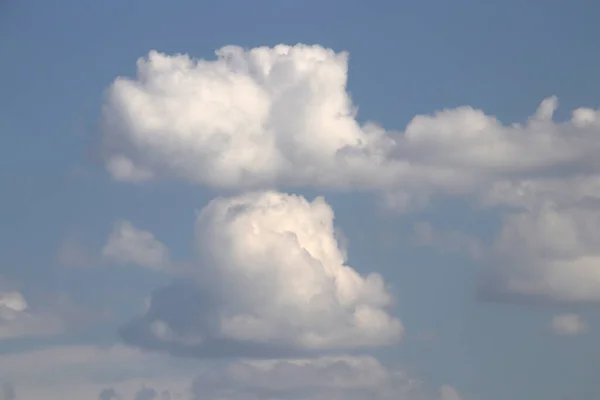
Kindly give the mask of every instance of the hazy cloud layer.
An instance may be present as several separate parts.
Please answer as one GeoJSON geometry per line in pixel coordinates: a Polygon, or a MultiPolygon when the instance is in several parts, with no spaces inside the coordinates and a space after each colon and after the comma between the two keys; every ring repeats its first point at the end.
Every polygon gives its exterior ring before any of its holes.
{"type": "Polygon", "coordinates": [[[441,388],[439,394],[411,377],[402,369],[385,366],[370,356],[345,356],[309,358],[305,359],[241,360],[226,362],[212,362],[165,358],[159,355],[146,353],[120,346],[101,348],[90,346],[67,346],[42,350],[0,355],[0,375],[7,378],[0,383],[14,395],[5,400],[36,400],[41,398],[49,400],[72,400],[89,399],[112,400],[201,400],[269,400],[273,399],[292,400],[372,400],[461,400],[456,390],[447,386],[441,388]]]}

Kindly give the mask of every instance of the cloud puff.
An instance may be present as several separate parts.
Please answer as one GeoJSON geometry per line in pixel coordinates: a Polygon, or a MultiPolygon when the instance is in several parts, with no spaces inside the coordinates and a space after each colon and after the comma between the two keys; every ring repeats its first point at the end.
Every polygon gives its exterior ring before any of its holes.
{"type": "Polygon", "coordinates": [[[105,321],[109,316],[106,310],[88,308],[75,303],[69,296],[59,293],[46,294],[40,293],[27,299],[23,293],[11,285],[2,281],[2,277],[0,275],[0,340],[23,338],[28,338],[61,334],[80,330],[100,321],[105,321]]]}
{"type": "Polygon", "coordinates": [[[554,317],[552,321],[552,328],[555,333],[559,335],[577,335],[582,333],[587,330],[587,324],[583,318],[579,315],[575,314],[563,314],[554,317]]]}
{"type": "Polygon", "coordinates": [[[562,302],[600,302],[600,249],[597,244],[600,233],[600,208],[596,205],[576,205],[568,207],[562,207],[552,202],[545,202],[529,210],[509,214],[505,217],[501,231],[493,246],[490,262],[493,267],[486,277],[489,288],[500,295],[516,295],[562,302]]]}
{"type": "Polygon", "coordinates": [[[116,180],[139,181],[162,176],[174,176],[196,183],[229,188],[268,186],[275,184],[337,186],[371,185],[371,179],[386,180],[385,176],[378,163],[385,162],[390,143],[379,128],[370,125],[361,127],[354,118],[355,111],[345,90],[347,75],[347,55],[317,46],[290,46],[280,45],[273,48],[262,47],[246,51],[233,45],[218,50],[216,61],[194,60],[186,55],[170,56],[153,51],[144,59],[139,59],[137,79],[118,78],[110,87],[104,109],[104,141],[107,168],[116,180]]]}
{"type": "Polygon", "coordinates": [[[156,239],[152,233],[136,228],[130,221],[119,221],[114,224],[114,227],[102,251],[102,256],[113,263],[130,264],[159,270],[168,268],[171,264],[168,248],[163,243],[156,239]]]}
{"type": "Polygon", "coordinates": [[[231,342],[274,348],[278,347],[312,350],[395,344],[401,339],[403,328],[399,320],[390,316],[385,309],[393,302],[379,274],[362,276],[346,264],[345,251],[339,247],[333,222],[334,212],[321,197],[310,201],[298,196],[268,191],[212,200],[198,215],[196,226],[196,244],[199,260],[183,274],[189,282],[159,291],[153,295],[148,315],[127,328],[125,336],[131,340],[145,332],[147,341],[152,336],[161,342],[195,345],[217,348],[219,343],[231,350],[236,348],[231,342]]]}
{"type": "Polygon", "coordinates": [[[22,294],[17,291],[4,291],[0,289],[0,340],[23,337],[51,335],[61,333],[65,330],[65,325],[63,320],[57,315],[46,312],[38,312],[30,309],[29,305],[22,294]]]}

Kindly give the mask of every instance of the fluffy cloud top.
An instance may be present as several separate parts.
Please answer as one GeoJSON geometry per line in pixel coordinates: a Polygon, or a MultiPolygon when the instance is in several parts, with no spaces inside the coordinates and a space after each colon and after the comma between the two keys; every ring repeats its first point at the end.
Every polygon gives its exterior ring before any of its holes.
{"type": "Polygon", "coordinates": [[[198,250],[203,260],[221,284],[223,293],[236,294],[227,298],[221,325],[221,333],[238,340],[264,342],[285,340],[304,348],[322,348],[387,344],[397,342],[402,332],[402,327],[399,321],[390,317],[383,309],[392,301],[379,274],[362,276],[345,264],[346,259],[336,240],[333,223],[334,212],[321,197],[310,202],[301,197],[274,192],[263,192],[212,201],[198,216],[197,227],[198,250]]]}
{"type": "Polygon", "coordinates": [[[165,269],[169,267],[171,263],[168,249],[163,243],[156,239],[152,233],[136,228],[130,221],[118,221],[115,225],[102,252],[103,257],[113,262],[125,264],[131,264],[156,269],[165,269]]]}
{"type": "Polygon", "coordinates": [[[566,302],[600,302],[600,249],[597,244],[600,233],[600,206],[593,204],[588,205],[577,204],[562,207],[549,201],[527,210],[510,214],[505,217],[501,231],[494,244],[491,255],[492,270],[489,276],[494,287],[500,293],[514,293],[530,297],[566,302]]]}
{"type": "Polygon", "coordinates": [[[249,49],[229,46],[217,50],[217,60],[195,60],[186,55],[169,56],[154,51],[138,62],[138,73],[135,79],[119,77],[110,87],[104,109],[104,145],[107,167],[115,179],[136,181],[163,176],[182,178],[191,182],[216,187],[243,188],[265,185],[342,187],[431,192],[442,190],[455,193],[490,191],[493,185],[505,183],[512,177],[526,174],[541,176],[560,168],[583,172],[600,166],[595,153],[599,147],[600,113],[592,109],[578,108],[567,123],[556,123],[551,119],[558,103],[555,97],[546,98],[526,124],[504,125],[494,117],[472,107],[462,107],[414,117],[403,132],[388,132],[372,124],[360,125],[355,118],[356,111],[346,90],[348,66],[347,54],[316,46],[280,46],[249,49]]]}
{"type": "Polygon", "coordinates": [[[218,59],[214,61],[194,60],[185,55],[168,56],[154,51],[138,62],[137,80],[118,78],[109,90],[104,112],[106,166],[116,180],[139,181],[161,176],[175,176],[196,183],[229,188],[267,186],[275,184],[338,186],[371,185],[371,179],[387,180],[379,164],[386,161],[390,143],[381,130],[373,126],[361,127],[354,118],[355,111],[345,90],[347,75],[347,55],[317,46],[279,46],[272,48],[261,47],[248,51],[232,46],[224,47],[217,52],[218,59]]]}
{"type": "MultiPolygon", "coordinates": [[[[262,346],[314,350],[395,344],[401,339],[403,328],[399,320],[389,315],[386,309],[393,302],[379,274],[362,276],[346,264],[345,251],[339,247],[333,222],[334,214],[329,205],[321,198],[310,201],[298,196],[268,191],[212,200],[198,215],[196,226],[196,243],[199,259],[182,273],[188,283],[154,293],[147,315],[133,331],[142,329],[164,343],[219,347],[216,341],[230,350],[235,347],[231,342],[262,346]]],[[[135,342],[137,333],[129,332],[128,339],[135,342]]]]}

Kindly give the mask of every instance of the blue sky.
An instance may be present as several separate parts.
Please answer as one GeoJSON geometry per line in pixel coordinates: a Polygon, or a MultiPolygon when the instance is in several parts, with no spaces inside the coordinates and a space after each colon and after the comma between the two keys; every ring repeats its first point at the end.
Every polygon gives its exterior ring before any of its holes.
{"type": "MultiPolygon", "coordinates": [[[[136,60],[154,50],[170,55],[182,53],[197,59],[215,60],[215,50],[230,44],[249,49],[261,46],[311,44],[349,53],[347,90],[358,109],[357,122],[375,121],[388,131],[402,132],[414,116],[469,105],[506,123],[525,123],[544,99],[555,94],[560,102],[554,121],[568,121],[573,108],[600,108],[597,85],[600,54],[597,50],[599,6],[590,1],[528,1],[479,2],[474,0],[401,2],[391,1],[208,1],[16,1],[6,0],[0,6],[0,47],[4,62],[0,64],[0,186],[2,190],[0,276],[8,289],[18,292],[44,312],[69,319],[68,330],[40,336],[22,335],[0,340],[0,357],[31,354],[44,348],[70,349],[74,346],[122,346],[119,329],[144,311],[144,301],[154,290],[172,283],[173,274],[123,261],[107,265],[101,254],[116,221],[126,220],[164,243],[174,261],[194,259],[194,216],[217,195],[244,194],[242,186],[226,189],[206,182],[190,183],[174,172],[170,179],[139,183],[119,182],[107,172],[102,152],[102,106],[112,101],[107,90],[118,76],[136,77],[136,60]],[[66,242],[80,255],[70,263],[63,260],[66,242]]],[[[490,260],[475,259],[459,249],[448,253],[434,243],[415,247],[413,224],[424,220],[441,232],[459,232],[490,248],[501,229],[506,203],[496,207],[476,207],[471,200],[481,194],[469,191],[469,196],[433,195],[427,206],[405,212],[384,207],[380,194],[390,188],[347,187],[342,190],[312,183],[281,188],[280,181],[268,181],[267,186],[309,198],[323,194],[335,213],[335,223],[348,239],[348,264],[362,274],[381,273],[396,300],[390,315],[400,319],[406,331],[400,344],[351,351],[374,355],[383,365],[402,365],[430,388],[452,385],[463,399],[482,400],[519,399],[591,399],[600,394],[597,376],[600,357],[596,344],[600,319],[595,298],[521,301],[521,293],[510,293],[505,301],[489,301],[478,296],[478,283],[490,260]],[[577,314],[588,327],[577,334],[559,335],[550,327],[554,316],[577,314]]],[[[62,397],[56,385],[28,391],[26,377],[10,376],[19,400],[31,392],[62,397]]],[[[169,363],[188,362],[166,356],[160,362],[174,379],[188,379],[169,363]]],[[[522,154],[541,154],[547,148],[524,146],[522,154]]],[[[528,178],[537,172],[530,170],[514,172],[528,178]]],[[[590,161],[590,177],[599,169],[590,161]]],[[[69,375],[59,379],[68,387],[69,375]]]]}

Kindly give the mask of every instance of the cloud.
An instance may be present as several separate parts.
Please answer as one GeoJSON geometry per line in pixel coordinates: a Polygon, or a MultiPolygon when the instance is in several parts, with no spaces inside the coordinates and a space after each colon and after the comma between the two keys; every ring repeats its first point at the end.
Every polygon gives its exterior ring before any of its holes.
{"type": "Polygon", "coordinates": [[[119,345],[107,347],[100,347],[84,345],[55,347],[12,353],[0,354],[0,376],[4,377],[18,394],[17,400],[36,400],[41,398],[49,400],[70,400],[89,399],[112,400],[134,400],[136,394],[145,388],[152,388],[160,393],[167,390],[174,394],[174,398],[187,399],[191,382],[202,370],[199,363],[191,363],[185,360],[173,360],[157,354],[146,353],[119,345]]]}
{"type": "Polygon", "coordinates": [[[492,268],[485,277],[487,288],[499,295],[515,295],[557,302],[600,302],[600,249],[597,245],[597,239],[600,235],[600,208],[596,205],[582,205],[560,206],[553,202],[547,201],[528,210],[512,213],[504,217],[503,225],[493,247],[490,261],[492,268]]]}
{"type": "Polygon", "coordinates": [[[563,314],[554,317],[552,321],[552,328],[554,332],[558,335],[577,335],[582,333],[586,331],[588,327],[586,322],[580,315],[574,314],[563,314]]]}
{"type": "Polygon", "coordinates": [[[403,131],[387,131],[372,123],[361,125],[356,120],[356,109],[347,93],[348,55],[318,46],[296,45],[279,45],[246,50],[231,45],[218,50],[216,60],[195,60],[186,55],[168,55],[152,51],[147,58],[138,60],[136,78],[118,77],[109,88],[103,111],[103,149],[108,169],[116,179],[137,181],[163,177],[172,177],[207,186],[237,189],[280,186],[367,189],[385,190],[399,201],[408,196],[414,199],[436,193],[471,194],[498,201],[493,190],[516,179],[591,172],[600,168],[596,153],[599,146],[600,112],[583,108],[575,110],[570,121],[554,124],[552,117],[558,105],[556,96],[545,99],[536,112],[525,124],[504,125],[494,117],[468,106],[442,110],[430,115],[416,115],[403,131]]]}
{"type": "Polygon", "coordinates": [[[22,294],[18,291],[0,290],[0,340],[24,337],[51,335],[62,333],[65,329],[64,321],[57,315],[48,312],[32,310],[22,294]]]}
{"type": "Polygon", "coordinates": [[[456,400],[451,397],[443,397],[444,392],[452,393],[452,388],[445,386],[439,395],[401,368],[382,364],[371,356],[347,355],[307,358],[255,360],[243,359],[225,362],[165,357],[155,353],[148,353],[118,345],[104,348],[89,346],[65,346],[0,355],[0,376],[5,376],[19,392],[18,400],[36,400],[42,398],[50,400],[77,400],[81,399],[120,400],[176,399],[185,400],[269,400],[273,399],[290,400],[438,400],[456,400]]]}
{"type": "MultiPolygon", "coordinates": [[[[456,196],[466,198],[478,207],[501,207],[504,225],[485,262],[490,266],[478,290],[491,299],[537,299],[568,302],[600,301],[597,252],[585,238],[597,237],[598,225],[595,215],[600,209],[600,111],[587,108],[576,108],[567,121],[553,121],[559,100],[554,96],[544,99],[531,117],[523,123],[506,124],[476,108],[465,106],[415,116],[402,131],[385,130],[374,123],[358,124],[356,110],[347,91],[348,54],[317,46],[295,45],[248,49],[230,46],[219,49],[215,60],[196,60],[186,55],[171,56],[153,51],[145,58],[138,60],[135,78],[118,77],[108,90],[103,112],[102,150],[107,168],[114,178],[121,181],[145,181],[155,179],[178,179],[203,186],[241,190],[278,187],[361,190],[380,193],[388,205],[407,212],[426,205],[433,196],[456,196]],[[544,233],[538,230],[551,219],[561,224],[544,233]],[[561,228],[571,242],[557,243],[562,234],[561,228]],[[550,242],[565,251],[547,251],[550,242]]],[[[457,239],[456,246],[479,253],[474,244],[457,239]]]]}
{"type": "MultiPolygon", "coordinates": [[[[117,78],[110,88],[104,109],[104,143],[107,169],[116,180],[141,181],[163,176],[174,176],[195,183],[228,188],[254,188],[277,184],[335,186],[371,185],[369,180],[376,177],[375,172],[386,172],[377,166],[377,162],[385,162],[389,141],[376,126],[361,127],[354,118],[355,111],[345,90],[347,75],[347,55],[317,46],[280,46],[272,48],[261,47],[247,51],[232,45],[217,51],[218,59],[214,61],[194,60],[185,55],[170,56],[153,51],[144,59],[138,60],[138,79],[117,78]]],[[[377,180],[386,180],[382,173],[377,180]]]]}
{"type": "Polygon", "coordinates": [[[156,239],[152,233],[136,228],[130,221],[119,221],[114,224],[113,230],[110,234],[106,244],[102,251],[102,256],[113,263],[130,264],[159,270],[166,269],[171,265],[168,248],[163,243],[156,239]]]}
{"type": "MultiPolygon", "coordinates": [[[[179,283],[154,293],[148,313],[142,318],[132,322],[123,332],[127,340],[148,345],[153,341],[172,349],[183,344],[204,349],[195,349],[199,354],[225,348],[232,352],[241,345],[265,350],[283,348],[316,350],[397,344],[402,337],[403,327],[399,320],[389,315],[386,310],[393,301],[379,273],[362,276],[346,264],[345,250],[339,247],[333,222],[334,212],[322,197],[309,201],[302,197],[271,191],[265,191],[212,200],[198,215],[196,223],[196,238],[197,262],[184,272],[185,283],[179,283]]],[[[184,348],[180,352],[192,351],[184,348]]]]}
{"type": "Polygon", "coordinates": [[[229,364],[214,373],[199,376],[192,385],[192,399],[255,400],[279,399],[310,400],[385,400],[389,399],[402,400],[433,399],[438,397],[431,394],[423,384],[407,375],[403,370],[384,366],[371,356],[341,356],[339,357],[322,357],[311,359],[250,361],[244,360],[229,364]]]}
{"type": "Polygon", "coordinates": [[[24,294],[15,287],[2,282],[2,278],[0,275],[0,340],[60,335],[69,332],[77,332],[99,322],[103,322],[111,316],[107,311],[88,307],[76,303],[68,295],[61,293],[36,293],[26,298],[24,294]]]}

